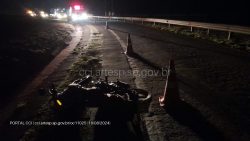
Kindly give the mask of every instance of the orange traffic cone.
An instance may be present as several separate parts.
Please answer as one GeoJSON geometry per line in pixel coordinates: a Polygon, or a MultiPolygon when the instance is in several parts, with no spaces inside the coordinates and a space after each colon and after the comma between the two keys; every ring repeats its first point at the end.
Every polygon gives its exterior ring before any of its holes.
{"type": "Polygon", "coordinates": [[[127,41],[127,45],[126,54],[129,55],[133,55],[133,51],[131,38],[129,33],[128,32],[127,41]]]}
{"type": "Polygon", "coordinates": [[[169,67],[167,79],[164,92],[164,95],[159,97],[159,100],[160,106],[165,107],[175,107],[178,103],[180,100],[179,94],[178,85],[176,77],[175,67],[174,60],[170,60],[169,63],[169,67]]]}

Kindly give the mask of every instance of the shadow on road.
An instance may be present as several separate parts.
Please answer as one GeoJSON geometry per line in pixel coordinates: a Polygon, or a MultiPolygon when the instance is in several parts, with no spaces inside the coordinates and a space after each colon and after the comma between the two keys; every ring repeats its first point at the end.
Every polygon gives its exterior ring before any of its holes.
{"type": "Polygon", "coordinates": [[[130,56],[140,61],[153,68],[157,70],[162,70],[162,68],[158,66],[154,63],[145,58],[139,54],[135,52],[130,56]]]}
{"type": "MultiPolygon", "coordinates": [[[[80,125],[61,125],[59,126],[49,126],[40,130],[37,138],[36,141],[42,141],[46,140],[55,141],[62,141],[67,140],[78,141],[82,141],[81,131],[80,130],[80,125]]],[[[56,113],[54,117],[54,121],[59,122],[71,122],[78,121],[82,120],[80,118],[82,112],[80,110],[76,109],[66,112],[56,113]]]]}
{"type": "Polygon", "coordinates": [[[142,141],[142,138],[140,128],[133,123],[132,122],[132,121],[125,120],[127,117],[124,118],[123,114],[120,114],[114,111],[113,109],[117,109],[114,107],[113,106],[112,110],[105,108],[101,108],[100,106],[96,115],[96,121],[110,121],[111,123],[111,125],[103,126],[95,126],[94,133],[94,141],[119,141],[142,141]]]}
{"type": "Polygon", "coordinates": [[[211,124],[205,119],[200,112],[193,107],[187,103],[183,101],[180,101],[179,105],[175,108],[170,110],[170,109],[165,108],[166,112],[175,119],[179,123],[188,127],[196,133],[202,140],[207,141],[223,141],[225,140],[221,133],[218,130],[218,129],[211,124]]]}

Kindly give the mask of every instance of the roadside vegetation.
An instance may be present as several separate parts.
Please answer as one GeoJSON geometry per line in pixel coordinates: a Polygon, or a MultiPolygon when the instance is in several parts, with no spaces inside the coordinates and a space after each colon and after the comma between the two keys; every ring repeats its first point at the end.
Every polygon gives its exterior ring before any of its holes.
{"type": "Polygon", "coordinates": [[[70,24],[53,21],[49,22],[39,21],[41,20],[32,19],[24,17],[11,17],[2,17],[1,25],[0,29],[3,36],[0,39],[0,64],[1,68],[0,73],[0,85],[4,88],[8,88],[8,91],[4,92],[0,94],[1,101],[0,103],[0,107],[5,105],[10,99],[10,97],[14,96],[40,71],[63,49],[65,48],[72,39],[71,34],[73,32],[73,28],[70,24]]]}
{"type": "Polygon", "coordinates": [[[215,43],[219,44],[223,46],[227,46],[232,48],[237,49],[244,51],[250,52],[250,35],[246,35],[235,33],[231,33],[230,38],[229,40],[228,38],[228,32],[220,31],[210,30],[199,28],[194,28],[193,26],[192,31],[190,27],[188,27],[173,25],[157,24],[151,25],[153,24],[147,23],[146,26],[149,26],[160,30],[165,31],[171,32],[180,35],[182,35],[198,39],[201,39],[211,41],[215,43]]]}
{"type": "MultiPolygon", "coordinates": [[[[80,42],[73,51],[71,55],[76,55],[77,56],[75,61],[69,68],[67,72],[66,76],[56,87],[58,92],[61,92],[68,87],[68,85],[74,81],[75,80],[84,77],[85,74],[82,72],[86,70],[91,70],[93,73],[96,70],[101,68],[101,60],[99,56],[98,48],[100,48],[102,44],[102,35],[98,33],[97,35],[96,32],[94,37],[93,35],[86,46],[84,42],[80,42]]],[[[60,136],[61,132],[66,132],[63,130],[64,131],[59,131],[59,127],[39,126],[35,126],[30,128],[25,132],[25,133],[21,140],[21,141],[32,140],[50,139],[51,133],[55,134],[52,136],[60,136]]],[[[57,121],[55,114],[55,112],[50,106],[51,104],[47,100],[41,107],[38,112],[36,116],[31,120],[36,121],[57,121]]],[[[85,140],[90,140],[91,133],[91,129],[92,127],[87,126],[81,128],[81,138],[85,140]]],[[[87,113],[87,111],[83,111],[82,119],[88,117],[88,115],[85,116],[87,113]]]]}

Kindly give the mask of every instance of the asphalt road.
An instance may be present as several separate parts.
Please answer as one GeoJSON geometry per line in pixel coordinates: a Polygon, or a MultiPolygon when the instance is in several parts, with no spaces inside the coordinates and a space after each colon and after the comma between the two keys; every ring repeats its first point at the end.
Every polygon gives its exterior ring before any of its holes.
{"type": "MultiPolygon", "coordinates": [[[[153,95],[153,100],[149,108],[149,113],[140,113],[142,124],[145,128],[143,135],[143,139],[152,141],[201,140],[209,141],[210,140],[235,140],[244,141],[249,139],[250,124],[249,117],[250,106],[249,102],[250,78],[248,74],[250,70],[249,54],[235,50],[206,41],[173,34],[142,26],[126,23],[109,23],[110,29],[105,29],[104,23],[82,23],[77,25],[82,27],[83,34],[82,38],[77,46],[83,49],[83,53],[88,54],[90,50],[95,53],[101,60],[103,70],[122,70],[122,72],[139,72],[137,75],[124,73],[119,76],[110,76],[111,81],[118,78],[136,87],[143,88],[149,91],[153,95]],[[175,60],[180,94],[183,107],[179,111],[171,112],[165,110],[159,106],[158,97],[163,93],[166,77],[162,73],[171,58],[175,60]],[[130,57],[124,54],[124,45],[126,45],[127,36],[127,32],[131,34],[132,41],[134,52],[138,55],[130,57]],[[95,35],[101,41],[100,46],[91,50],[84,48],[91,42],[95,41],[95,35]],[[158,73],[152,75],[152,71],[158,73]]],[[[116,129],[108,130],[105,128],[98,128],[98,133],[93,134],[87,140],[95,139],[101,141],[103,133],[108,134],[105,138],[112,139],[112,134],[108,131],[117,132],[122,131],[114,137],[113,141],[122,138],[126,141],[125,134],[134,135],[129,133],[126,125],[122,124],[114,127],[122,128],[122,130],[116,129]]],[[[59,81],[61,77],[65,77],[65,73],[70,66],[75,60],[72,54],[66,57],[65,61],[51,74],[57,77],[47,76],[49,80],[53,79],[59,81]],[[59,72],[64,69],[63,73],[59,72]]],[[[128,139],[137,140],[137,137],[129,136],[128,139]]],[[[46,80],[41,83],[46,85],[46,80]]],[[[64,135],[70,137],[70,133],[64,135]]],[[[15,131],[13,128],[9,131],[15,131]]],[[[21,137],[19,133],[17,137],[21,137]]]]}
{"type": "MultiPolygon", "coordinates": [[[[249,134],[249,107],[250,109],[249,102],[250,78],[248,74],[250,67],[249,59],[250,57],[249,53],[241,52],[240,51],[231,49],[225,46],[220,46],[211,42],[173,34],[143,26],[125,23],[110,23],[109,26],[126,44],[127,31],[132,36],[133,48],[137,55],[138,65],[139,69],[160,69],[165,67],[168,63],[169,59],[175,60],[177,73],[180,87],[181,96],[184,100],[191,108],[188,110],[194,111],[190,113],[190,117],[184,114],[183,117],[196,119],[198,123],[193,123],[184,119],[180,119],[169,113],[165,114],[161,113],[157,114],[158,107],[158,96],[162,94],[158,91],[160,88],[163,92],[162,82],[153,77],[148,77],[144,79],[147,88],[155,87],[158,90],[153,91],[153,92],[157,98],[152,103],[150,108],[153,113],[156,112],[155,119],[162,119],[164,121],[160,124],[167,124],[173,118],[184,126],[192,130],[190,133],[195,132],[200,140],[221,140],[222,137],[226,140],[247,140],[246,136],[249,134]],[[167,118],[163,119],[163,115],[170,115],[169,120],[165,121],[167,118]],[[203,127],[196,126],[200,124],[205,126],[203,127]],[[199,113],[197,119],[195,118],[198,112],[199,113]],[[207,130],[203,128],[209,128],[207,130]]],[[[164,136],[170,140],[184,140],[188,135],[183,128],[182,134],[178,137],[172,137],[171,124],[169,124],[169,127],[160,125],[162,136],[164,136]]],[[[155,136],[152,132],[152,139],[155,136]]],[[[180,134],[177,130],[176,134],[180,134]]]]}

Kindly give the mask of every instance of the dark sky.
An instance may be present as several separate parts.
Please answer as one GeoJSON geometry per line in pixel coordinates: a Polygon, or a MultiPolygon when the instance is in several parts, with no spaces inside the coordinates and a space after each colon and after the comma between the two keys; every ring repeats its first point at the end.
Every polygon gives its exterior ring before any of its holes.
{"type": "MultiPolygon", "coordinates": [[[[132,15],[130,14],[137,15],[148,15],[181,14],[201,14],[205,13],[210,14],[216,13],[231,14],[239,14],[250,13],[249,6],[247,2],[247,0],[113,0],[114,4],[114,9],[117,14],[132,15]]],[[[100,13],[102,14],[105,6],[105,0],[84,0],[84,1],[88,6],[91,9],[95,12],[100,13]]],[[[112,0],[106,0],[108,4],[107,3],[107,7],[111,10],[112,0]]]]}
{"type": "MultiPolygon", "coordinates": [[[[118,13],[127,14],[145,14],[158,13],[156,14],[169,13],[181,14],[190,13],[232,13],[249,12],[249,6],[246,0],[114,0],[114,8],[118,13]]],[[[14,10],[13,8],[17,6],[22,7],[28,6],[39,7],[46,7],[48,8],[51,7],[67,5],[66,4],[68,0],[1,0],[1,8],[7,9],[14,10]]],[[[103,13],[105,5],[105,0],[80,0],[87,5],[90,10],[99,13],[103,13]]],[[[110,8],[112,0],[106,0],[110,8]]]]}
{"type": "MultiPolygon", "coordinates": [[[[180,16],[196,16],[202,18],[220,18],[220,17],[224,18],[228,18],[232,20],[241,20],[241,19],[245,20],[250,19],[250,9],[247,0],[114,0],[114,8],[112,8],[112,0],[107,0],[107,6],[105,6],[105,0],[81,0],[85,4],[87,9],[92,13],[96,15],[103,15],[106,7],[107,10],[110,10],[114,9],[116,15],[127,16],[139,16],[162,17],[168,17],[172,18],[180,16]]],[[[1,0],[1,6],[0,12],[4,11],[13,12],[19,11],[24,8],[28,7],[47,8],[61,6],[65,6],[69,0],[1,0]]]]}

